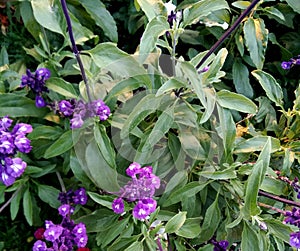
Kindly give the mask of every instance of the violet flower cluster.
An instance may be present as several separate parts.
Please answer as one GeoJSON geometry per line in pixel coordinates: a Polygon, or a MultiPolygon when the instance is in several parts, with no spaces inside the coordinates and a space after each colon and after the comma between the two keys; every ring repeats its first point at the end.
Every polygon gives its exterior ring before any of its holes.
{"type": "Polygon", "coordinates": [[[281,67],[285,70],[289,70],[290,69],[294,66],[296,65],[300,65],[300,55],[297,56],[292,58],[288,61],[284,61],[281,63],[281,67]]]}
{"type": "Polygon", "coordinates": [[[126,170],[126,174],[131,177],[131,180],[127,182],[125,186],[121,188],[118,194],[119,197],[114,200],[112,204],[112,208],[115,213],[120,214],[124,213],[124,200],[131,202],[136,202],[132,212],[133,216],[137,219],[142,220],[146,219],[148,216],[156,210],[157,202],[153,199],[155,192],[160,186],[160,178],[153,174],[152,166],[147,166],[142,168],[139,163],[133,162],[126,170]]]}
{"type": "Polygon", "coordinates": [[[91,102],[85,103],[81,100],[77,101],[74,99],[70,99],[72,100],[63,100],[58,103],[57,110],[56,112],[62,116],[65,117],[71,118],[70,123],[71,129],[73,129],[80,128],[83,124],[85,119],[93,117],[97,117],[102,121],[107,120],[110,114],[110,108],[100,99],[91,102]]]}
{"type": "Polygon", "coordinates": [[[214,247],[213,251],[226,251],[229,244],[230,243],[226,240],[217,241],[213,239],[212,241],[211,239],[211,243],[215,246],[214,247]]]}
{"type": "Polygon", "coordinates": [[[35,102],[36,106],[40,108],[46,106],[46,102],[42,96],[43,92],[49,92],[48,88],[45,85],[45,81],[50,78],[51,73],[49,69],[45,68],[39,68],[33,74],[28,68],[26,71],[26,75],[23,75],[21,79],[21,87],[25,87],[25,86],[29,87],[31,91],[35,94],[35,102]]]}
{"type": "Polygon", "coordinates": [[[84,188],[81,188],[73,192],[72,189],[65,193],[60,193],[58,199],[63,203],[58,209],[59,214],[63,217],[61,224],[55,224],[51,221],[47,220],[45,222],[45,229],[40,228],[36,231],[35,236],[38,240],[35,242],[32,251],[70,251],[77,246],[78,250],[86,246],[88,239],[84,223],[80,223],[76,224],[71,218],[71,216],[75,210],[73,206],[78,205],[78,204],[82,205],[86,204],[87,200],[86,192],[84,188]],[[51,245],[51,247],[47,247],[47,243],[51,245]]]}
{"type": "Polygon", "coordinates": [[[14,126],[12,130],[8,129],[12,126],[13,120],[6,117],[0,118],[0,180],[4,185],[9,186],[15,182],[16,178],[20,177],[23,173],[27,165],[21,158],[15,156],[18,152],[25,153],[29,153],[32,148],[30,145],[30,140],[25,136],[32,131],[32,126],[28,124],[22,123],[18,123],[14,126]]]}
{"type": "MultiPolygon", "coordinates": [[[[291,211],[286,211],[285,214],[286,217],[283,222],[287,224],[290,224],[296,226],[300,228],[300,209],[295,207],[291,209],[293,210],[291,211]]],[[[296,247],[296,248],[300,248],[300,231],[296,231],[298,232],[292,232],[290,235],[290,245],[296,247]]]]}

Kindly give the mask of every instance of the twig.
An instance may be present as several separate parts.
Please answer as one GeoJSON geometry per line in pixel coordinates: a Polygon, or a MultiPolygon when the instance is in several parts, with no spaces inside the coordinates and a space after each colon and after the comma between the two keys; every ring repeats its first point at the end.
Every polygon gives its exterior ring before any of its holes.
{"type": "Polygon", "coordinates": [[[259,206],[267,208],[282,214],[283,216],[285,213],[285,211],[272,206],[264,203],[258,202],[258,204],[259,206]]]}
{"type": "Polygon", "coordinates": [[[66,190],[66,189],[63,181],[59,172],[57,171],[56,170],[56,174],[61,187],[63,193],[64,192],[65,194],[66,190]]]}
{"type": "Polygon", "coordinates": [[[259,190],[258,194],[262,196],[264,196],[280,202],[291,205],[297,207],[299,207],[300,209],[300,203],[298,202],[293,201],[286,199],[280,197],[263,191],[259,190]]]}
{"type": "Polygon", "coordinates": [[[86,87],[86,90],[89,102],[91,102],[92,101],[89,87],[88,82],[83,65],[82,60],[81,62],[80,54],[77,48],[73,33],[72,28],[71,20],[69,15],[68,12],[67,5],[65,0],[61,0],[61,3],[64,15],[67,23],[68,31],[70,39],[72,45],[72,49],[78,63],[82,77],[86,87]]]}
{"type": "Polygon", "coordinates": [[[238,18],[234,23],[221,37],[210,49],[207,53],[202,59],[196,67],[197,69],[201,67],[201,66],[208,58],[225,40],[238,26],[243,20],[252,10],[260,0],[253,0],[253,1],[244,11],[238,18]]]}
{"type": "Polygon", "coordinates": [[[23,185],[21,186],[13,193],[11,197],[0,209],[0,213],[8,206],[13,199],[19,192],[23,187],[23,185]]]}

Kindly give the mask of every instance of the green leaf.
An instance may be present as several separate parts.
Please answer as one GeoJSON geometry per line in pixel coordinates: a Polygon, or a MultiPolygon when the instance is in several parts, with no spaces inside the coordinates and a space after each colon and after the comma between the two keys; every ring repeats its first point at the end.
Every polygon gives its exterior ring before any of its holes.
{"type": "Polygon", "coordinates": [[[217,132],[222,140],[225,154],[225,161],[227,162],[232,155],[234,140],[235,142],[236,132],[236,126],[231,113],[228,109],[221,108],[218,104],[217,108],[219,116],[220,121],[220,125],[217,130],[217,132]]]}
{"type": "Polygon", "coordinates": [[[255,114],[257,111],[257,106],[251,100],[244,96],[243,95],[232,92],[226,90],[222,90],[218,92],[217,93],[217,101],[222,107],[246,113],[255,114]]]}
{"type": "Polygon", "coordinates": [[[222,48],[218,53],[215,58],[214,58],[212,63],[207,71],[201,74],[200,74],[202,82],[205,85],[211,85],[209,84],[220,82],[220,78],[225,76],[225,72],[221,71],[221,69],[223,66],[225,62],[228,52],[226,48],[222,48]]]}
{"type": "Polygon", "coordinates": [[[38,184],[38,195],[42,201],[43,201],[48,204],[52,207],[54,208],[58,208],[60,205],[61,204],[59,200],[58,201],[58,196],[60,192],[59,190],[51,186],[40,184],[38,184]]]}
{"type": "Polygon", "coordinates": [[[163,16],[158,16],[154,18],[147,24],[145,31],[142,36],[140,46],[140,52],[139,50],[140,57],[140,61],[143,62],[154,49],[156,47],[156,43],[159,37],[164,34],[169,28],[169,23],[167,22],[167,18],[163,16]]]}
{"type": "Polygon", "coordinates": [[[97,193],[92,192],[88,192],[88,194],[92,200],[93,200],[97,203],[101,205],[110,209],[112,209],[112,203],[114,199],[113,196],[103,195],[101,195],[97,193]]]}
{"type": "Polygon", "coordinates": [[[201,219],[199,218],[188,218],[184,223],[181,228],[174,232],[177,234],[177,235],[182,237],[191,239],[195,238],[199,235],[201,231],[200,227],[200,223],[201,219]]]}
{"type": "Polygon", "coordinates": [[[248,226],[250,225],[245,221],[244,220],[244,225],[242,234],[241,251],[258,250],[263,250],[261,247],[258,236],[257,232],[254,230],[252,226],[248,226]]]}
{"type": "MultiPolygon", "coordinates": [[[[243,141],[237,144],[235,148],[234,149],[234,153],[246,153],[258,151],[261,151],[266,143],[269,137],[267,136],[260,136],[260,135],[243,141]]],[[[280,143],[279,139],[271,137],[271,152],[274,152],[280,149],[280,143]]]]}
{"type": "Polygon", "coordinates": [[[290,233],[292,232],[291,227],[281,221],[274,219],[266,219],[265,222],[267,225],[269,233],[277,237],[281,240],[282,240],[288,244],[289,244],[290,238],[290,233]]]}
{"type": "Polygon", "coordinates": [[[81,0],[80,2],[81,4],[95,21],[98,26],[101,27],[104,32],[105,35],[113,42],[117,42],[118,40],[118,36],[116,23],[115,21],[107,9],[106,9],[104,4],[99,0],[81,0]]]}
{"type": "Polygon", "coordinates": [[[130,114],[125,122],[121,131],[121,138],[126,138],[133,129],[144,120],[145,117],[154,112],[156,112],[159,107],[161,101],[163,97],[164,96],[155,97],[155,94],[148,94],[138,102],[135,106],[133,110],[130,114]]]}
{"type": "Polygon", "coordinates": [[[286,1],[291,8],[296,12],[300,14],[300,8],[299,1],[297,0],[286,0],[286,1]]]}
{"type": "Polygon", "coordinates": [[[235,86],[237,93],[241,94],[251,99],[252,98],[254,94],[252,86],[250,85],[249,74],[248,68],[244,65],[240,59],[238,58],[239,59],[235,59],[232,70],[233,78],[233,82],[235,86]]]}
{"type": "Polygon", "coordinates": [[[116,44],[110,43],[103,43],[99,44],[92,49],[85,52],[91,56],[95,63],[99,68],[105,69],[114,73],[122,78],[127,77],[125,78],[132,77],[137,77],[138,75],[140,81],[144,82],[144,86],[145,84],[151,90],[152,85],[149,77],[144,67],[139,64],[135,57],[130,55],[116,47],[116,44]]]}
{"type": "Polygon", "coordinates": [[[179,230],[183,225],[186,219],[186,216],[187,212],[180,212],[174,216],[166,223],[165,228],[165,232],[168,233],[173,233],[179,230]]]}
{"type": "Polygon", "coordinates": [[[163,1],[159,0],[154,0],[156,1],[150,0],[137,0],[138,5],[139,5],[146,15],[149,21],[156,17],[154,16],[160,15],[163,11],[165,7],[163,1]]]}
{"type": "Polygon", "coordinates": [[[88,145],[85,150],[85,156],[86,166],[89,171],[90,175],[89,177],[91,178],[96,186],[109,192],[115,192],[119,191],[120,188],[117,179],[118,173],[112,168],[107,164],[97,144],[93,139],[88,145]]]}
{"type": "Polygon", "coordinates": [[[172,77],[159,88],[156,94],[156,96],[159,96],[165,93],[166,92],[177,89],[180,89],[182,87],[186,87],[186,83],[180,79],[175,77],[172,77]]]}
{"type": "Polygon", "coordinates": [[[262,69],[263,67],[264,62],[265,58],[265,52],[267,47],[268,37],[268,30],[265,28],[264,21],[261,19],[248,18],[245,23],[244,26],[244,33],[246,46],[250,54],[250,57],[255,65],[258,69],[262,69]]]}
{"type": "MultiPolygon", "coordinates": [[[[137,235],[128,237],[121,237],[121,236],[108,247],[107,251],[125,251],[123,250],[132,244],[132,243],[137,241],[141,235],[142,234],[137,235]]],[[[138,251],[142,251],[144,249],[141,249],[138,251]]]]}
{"type": "Polygon", "coordinates": [[[34,128],[32,132],[29,135],[28,133],[28,138],[31,140],[47,139],[54,140],[58,138],[58,137],[62,135],[63,131],[60,127],[55,127],[43,125],[42,125],[34,128]]]}
{"type": "Polygon", "coordinates": [[[74,137],[73,138],[74,134],[78,134],[79,131],[73,130],[75,131],[69,130],[60,136],[46,151],[44,155],[45,158],[51,158],[62,154],[66,152],[72,148],[76,143],[76,141],[73,141],[78,137],[74,137]]]}
{"type": "Polygon", "coordinates": [[[94,136],[100,150],[107,164],[112,168],[116,169],[116,165],[115,161],[116,155],[109,137],[108,137],[105,126],[104,126],[100,124],[99,125],[95,125],[94,130],[94,136]]]}
{"type": "Polygon", "coordinates": [[[132,243],[129,247],[124,250],[125,251],[142,251],[143,249],[143,243],[141,242],[135,241],[137,242],[132,243]]]}
{"type": "Polygon", "coordinates": [[[18,95],[10,93],[6,93],[4,94],[0,94],[0,105],[1,103],[0,112],[0,116],[2,117],[8,115],[11,117],[36,117],[43,118],[47,113],[48,109],[46,108],[37,108],[35,105],[35,101],[31,99],[18,95]]]}
{"type": "Polygon", "coordinates": [[[182,187],[180,187],[175,190],[171,193],[169,197],[163,204],[164,207],[166,207],[174,204],[182,200],[184,196],[186,198],[193,196],[205,188],[211,181],[205,182],[206,183],[201,183],[197,181],[192,181],[194,182],[191,182],[182,187]]]}
{"type": "Polygon", "coordinates": [[[232,3],[232,7],[233,6],[240,9],[245,9],[252,3],[248,1],[236,1],[232,3]]]}
{"type": "Polygon", "coordinates": [[[20,202],[23,197],[24,193],[24,189],[22,188],[21,188],[12,199],[10,203],[10,209],[11,219],[14,220],[15,220],[16,217],[19,211],[20,207],[20,202]]]}
{"type": "Polygon", "coordinates": [[[49,89],[62,95],[66,97],[67,98],[75,98],[75,100],[78,96],[78,95],[75,89],[71,83],[67,82],[61,78],[55,77],[51,77],[53,78],[48,79],[46,85],[49,89]]]}
{"type": "Polygon", "coordinates": [[[37,41],[38,41],[39,35],[37,31],[40,31],[40,27],[41,28],[39,24],[34,17],[32,7],[30,3],[31,2],[23,1],[20,4],[20,8],[22,19],[26,28],[37,41]]]}
{"type": "Polygon", "coordinates": [[[25,191],[24,193],[23,200],[23,210],[25,218],[30,226],[32,226],[33,222],[33,211],[32,196],[29,190],[29,186],[25,191]]]}
{"type": "Polygon", "coordinates": [[[205,217],[203,223],[201,227],[200,238],[198,239],[202,242],[204,242],[212,238],[219,225],[221,218],[221,214],[220,209],[218,203],[218,196],[217,196],[214,202],[210,205],[205,214],[205,217]]]}
{"type": "MultiPolygon", "coordinates": [[[[31,3],[33,11],[34,16],[37,22],[44,27],[52,31],[60,34],[64,36],[65,36],[66,24],[64,17],[61,10],[58,6],[60,6],[61,5],[57,3],[52,5],[50,1],[32,0],[31,3]]],[[[59,1],[54,1],[57,2],[59,1]]]]}
{"type": "Polygon", "coordinates": [[[201,19],[208,16],[212,13],[218,10],[229,9],[229,7],[226,1],[224,0],[200,0],[202,1],[198,1],[195,3],[190,5],[189,8],[184,9],[183,14],[183,24],[182,22],[183,27],[193,24],[197,22],[201,19]]]}
{"type": "Polygon", "coordinates": [[[252,74],[259,82],[265,91],[268,98],[276,104],[277,106],[282,107],[283,103],[283,93],[281,87],[274,78],[273,76],[268,73],[265,72],[260,70],[256,70],[252,72],[252,74]]]}
{"type": "Polygon", "coordinates": [[[215,180],[219,180],[234,179],[238,176],[237,175],[234,167],[229,167],[229,168],[219,171],[204,171],[198,172],[198,175],[209,179],[215,180]]]}

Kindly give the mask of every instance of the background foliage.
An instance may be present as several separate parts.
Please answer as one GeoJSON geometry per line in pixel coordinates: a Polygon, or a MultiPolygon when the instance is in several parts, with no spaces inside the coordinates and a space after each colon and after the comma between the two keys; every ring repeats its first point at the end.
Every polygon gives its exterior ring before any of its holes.
{"type": "Polygon", "coordinates": [[[28,164],[25,173],[10,187],[0,186],[1,217],[0,250],[16,250],[27,243],[30,251],[34,241],[33,232],[47,219],[59,221],[56,213],[59,203],[57,199],[61,186],[60,176],[66,188],[86,187],[89,197],[88,205],[77,208],[74,219],[85,223],[89,234],[88,247],[92,250],[157,250],[157,239],[161,239],[164,250],[213,250],[212,239],[229,241],[230,250],[291,250],[289,237],[297,228],[283,223],[283,215],[270,207],[291,211],[292,201],[297,203],[297,191],[279,177],[299,178],[300,116],[299,109],[300,93],[298,64],[289,70],[283,70],[280,63],[300,54],[300,10],[297,0],[261,1],[214,54],[199,67],[199,62],[225,31],[225,24],[231,25],[251,2],[226,0],[173,1],[180,16],[170,23],[164,1],[130,0],[126,1],[74,0],[67,1],[76,43],[79,49],[93,97],[103,99],[113,113],[104,123],[91,120],[81,129],[71,130],[68,119],[60,116],[47,107],[37,108],[30,90],[20,88],[20,80],[27,68],[33,71],[41,67],[50,68],[51,78],[45,82],[50,91],[45,97],[48,103],[71,98],[87,100],[86,89],[76,60],[72,52],[65,19],[59,1],[30,0],[1,3],[0,104],[0,114],[32,125],[34,129],[29,135],[33,149],[31,153],[23,156],[28,164]],[[129,212],[121,217],[111,210],[111,203],[116,196],[111,193],[118,190],[126,181],[125,170],[132,161],[151,166],[163,183],[157,196],[158,208],[146,222],[136,221],[129,212]],[[26,226],[26,240],[21,236],[17,237],[5,227],[8,223],[20,232],[26,226]],[[158,233],[162,228],[167,237],[158,233]],[[156,220],[160,221],[157,226],[151,225],[156,220]],[[276,195],[287,200],[276,200],[276,195]]]}

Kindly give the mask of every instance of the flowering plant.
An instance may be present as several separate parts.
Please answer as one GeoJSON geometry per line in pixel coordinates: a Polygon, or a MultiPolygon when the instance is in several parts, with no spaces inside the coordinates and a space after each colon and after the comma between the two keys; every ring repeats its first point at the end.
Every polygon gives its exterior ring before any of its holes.
{"type": "Polygon", "coordinates": [[[8,20],[0,16],[5,43],[0,52],[0,204],[0,225],[18,224],[20,217],[29,233],[25,240],[10,242],[8,230],[0,231],[0,249],[10,250],[24,246],[23,250],[43,251],[48,250],[106,250],[110,251],[171,250],[213,251],[238,250],[283,250],[300,248],[299,219],[299,154],[300,120],[299,53],[299,5],[292,0],[272,1],[187,0],[181,1],[146,0],[124,1],[115,0],[9,1],[3,4],[8,20]],[[2,215],[11,219],[2,223],[2,215]]]}

